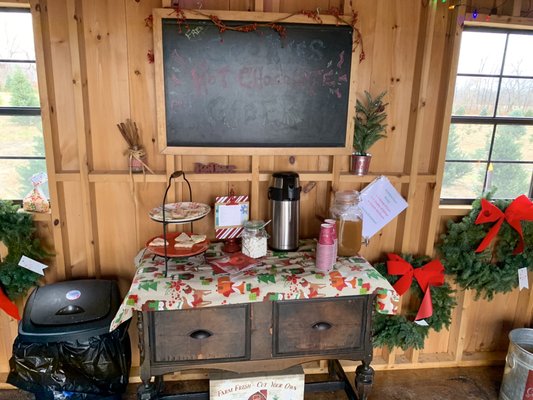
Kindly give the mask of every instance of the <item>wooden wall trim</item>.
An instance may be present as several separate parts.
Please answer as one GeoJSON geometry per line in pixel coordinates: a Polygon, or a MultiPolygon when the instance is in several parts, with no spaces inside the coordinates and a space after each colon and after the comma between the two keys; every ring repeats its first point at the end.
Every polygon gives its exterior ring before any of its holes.
{"type": "MultiPolygon", "coordinates": [[[[170,168],[170,173],[157,172],[154,174],[134,174],[132,176],[126,171],[121,172],[113,171],[92,171],[88,173],[90,183],[103,182],[129,182],[132,180],[137,183],[167,182],[169,174],[177,169],[170,168]]],[[[221,173],[219,174],[202,174],[186,172],[186,176],[190,181],[201,182],[218,182],[222,180],[231,181],[250,181],[254,182],[256,179],[261,182],[269,181],[271,176],[274,171],[258,171],[255,176],[252,167],[252,172],[221,173]]],[[[393,183],[399,183],[403,184],[410,183],[410,175],[404,174],[381,172],[383,173],[372,173],[362,176],[355,175],[348,172],[342,171],[341,164],[344,157],[338,157],[339,162],[337,182],[348,183],[369,183],[381,176],[386,176],[393,183]]],[[[320,181],[334,181],[335,172],[326,172],[319,171],[315,172],[302,172],[300,175],[302,181],[307,181],[311,180],[320,181]]],[[[80,179],[80,172],[58,172],[55,179],[59,182],[78,182],[80,179]]],[[[418,183],[434,184],[436,181],[436,175],[432,174],[417,174],[418,183]]],[[[253,156],[252,160],[261,160],[260,156],[253,156]]],[[[173,156],[168,156],[171,161],[173,156]]]]}
{"type": "Polygon", "coordinates": [[[435,238],[435,234],[438,228],[440,196],[444,171],[446,153],[453,101],[453,95],[455,88],[456,77],[459,54],[462,29],[458,22],[465,15],[466,7],[462,6],[458,6],[453,9],[453,14],[449,17],[446,41],[446,46],[444,50],[444,59],[450,60],[448,64],[444,65],[440,80],[439,100],[437,109],[436,124],[439,130],[435,134],[438,138],[436,147],[433,152],[436,168],[436,183],[432,190],[432,197],[429,206],[428,233],[424,247],[426,255],[434,253],[435,238]]]}
{"type": "Polygon", "coordinates": [[[0,0],[0,7],[13,8],[11,7],[28,8],[30,7],[30,2],[29,0],[25,0],[7,1],[0,0]]]}
{"type": "Polygon", "coordinates": [[[54,75],[51,67],[50,41],[46,8],[47,1],[31,0],[30,2],[34,34],[36,62],[43,131],[46,159],[46,164],[49,182],[49,189],[51,204],[52,231],[54,246],[54,262],[58,279],[63,280],[67,277],[66,264],[68,257],[68,242],[64,240],[62,233],[62,226],[67,221],[56,177],[57,158],[60,153],[54,139],[55,135],[53,126],[58,127],[53,121],[56,117],[53,106],[55,93],[53,82],[54,75]]]}
{"type": "Polygon", "coordinates": [[[475,20],[471,13],[464,13],[465,17],[465,25],[474,26],[479,26],[512,29],[533,29],[533,18],[505,16],[506,15],[497,15],[479,14],[475,20]]]}
{"type": "MultiPolygon", "coordinates": [[[[417,187],[419,166],[423,136],[425,134],[424,120],[426,117],[426,100],[429,94],[428,89],[432,55],[432,51],[435,23],[435,16],[437,12],[437,7],[429,6],[420,8],[421,20],[418,37],[417,59],[415,63],[415,71],[414,76],[421,78],[414,80],[413,94],[411,100],[411,107],[412,113],[409,122],[409,133],[410,137],[407,142],[407,150],[405,156],[405,165],[408,167],[409,181],[408,189],[406,191],[406,199],[409,204],[413,204],[417,191],[417,187]]],[[[401,249],[402,252],[411,252],[417,253],[417,244],[413,242],[411,234],[413,227],[415,213],[420,212],[413,207],[408,207],[405,214],[405,219],[402,236],[401,249]]]]}
{"type": "Polygon", "coordinates": [[[100,278],[100,272],[96,265],[97,256],[95,235],[97,231],[91,205],[92,194],[89,181],[90,147],[87,143],[90,131],[88,111],[85,106],[88,102],[87,88],[86,60],[84,49],[84,41],[83,14],[81,0],[67,0],[68,29],[70,38],[69,40],[74,93],[75,120],[78,148],[79,178],[81,193],[81,205],[83,216],[84,238],[88,276],[100,278]]]}
{"type": "MultiPolygon", "coordinates": [[[[252,156],[251,167],[252,172],[251,175],[251,187],[250,191],[251,195],[251,208],[250,206],[251,219],[259,219],[259,201],[260,189],[259,185],[260,179],[260,157],[256,155],[252,156]]],[[[233,182],[233,176],[231,179],[233,182]]]]}

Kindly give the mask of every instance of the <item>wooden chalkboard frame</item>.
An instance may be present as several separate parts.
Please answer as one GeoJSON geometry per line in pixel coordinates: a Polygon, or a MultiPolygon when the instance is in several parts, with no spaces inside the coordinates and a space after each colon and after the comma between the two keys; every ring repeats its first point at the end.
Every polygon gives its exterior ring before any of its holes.
{"type": "MultiPolygon", "coordinates": [[[[190,155],[321,155],[348,155],[353,153],[353,132],[354,128],[356,71],[359,64],[359,60],[357,51],[351,51],[351,62],[345,145],[344,147],[224,147],[216,146],[212,147],[172,146],[168,145],[167,140],[163,48],[163,19],[178,19],[173,9],[153,9],[154,54],[157,124],[158,150],[163,154],[190,155]]],[[[294,15],[279,13],[243,12],[212,10],[183,10],[185,17],[191,20],[209,20],[208,15],[216,15],[220,20],[239,21],[269,22],[283,19],[283,23],[312,24],[317,24],[317,22],[302,14],[294,15]]],[[[324,25],[347,25],[330,15],[320,15],[324,25]]]]}

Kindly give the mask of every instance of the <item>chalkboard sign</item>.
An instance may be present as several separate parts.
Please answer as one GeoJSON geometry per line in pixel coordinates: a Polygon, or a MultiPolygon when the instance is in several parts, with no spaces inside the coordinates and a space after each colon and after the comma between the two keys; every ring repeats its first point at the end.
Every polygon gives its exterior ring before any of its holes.
{"type": "MultiPolygon", "coordinates": [[[[160,74],[158,107],[161,148],[167,153],[179,147],[180,152],[188,148],[215,148],[217,153],[234,153],[220,149],[252,148],[256,149],[275,148],[296,155],[295,148],[308,148],[303,152],[312,153],[311,149],[338,149],[330,154],[351,151],[347,129],[352,118],[350,96],[353,31],[349,25],[306,23],[283,23],[287,35],[282,39],[278,33],[267,27],[259,27],[256,32],[240,32],[228,30],[221,34],[211,20],[187,18],[186,23],[179,25],[174,17],[162,17],[156,27],[160,35],[159,49],[156,53],[156,65],[160,74]]],[[[243,21],[231,21],[224,19],[226,25],[243,25],[243,21]]]]}

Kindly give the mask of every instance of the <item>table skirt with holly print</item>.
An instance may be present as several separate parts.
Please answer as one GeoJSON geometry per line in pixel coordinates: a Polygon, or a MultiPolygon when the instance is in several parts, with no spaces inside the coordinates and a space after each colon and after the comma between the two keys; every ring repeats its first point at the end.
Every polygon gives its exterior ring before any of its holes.
{"type": "Polygon", "coordinates": [[[167,273],[165,277],[165,261],[163,257],[156,256],[145,248],[134,258],[137,269],[130,288],[121,305],[110,327],[110,331],[114,330],[123,322],[131,318],[134,311],[153,311],[174,310],[266,301],[276,301],[361,295],[376,293],[376,310],[384,314],[396,314],[399,297],[388,281],[384,278],[363,257],[338,257],[332,271],[324,272],[317,269],[315,263],[316,240],[301,241],[299,249],[295,252],[274,252],[269,250],[266,256],[255,260],[249,258],[239,253],[227,254],[222,252],[222,243],[213,243],[205,253],[193,257],[169,259],[167,263],[167,273]]]}

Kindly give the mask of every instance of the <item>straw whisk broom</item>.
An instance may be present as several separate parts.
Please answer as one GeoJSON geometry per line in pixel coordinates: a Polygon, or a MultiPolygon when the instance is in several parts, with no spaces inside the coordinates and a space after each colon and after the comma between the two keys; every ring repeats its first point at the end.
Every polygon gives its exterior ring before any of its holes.
{"type": "Polygon", "coordinates": [[[125,154],[129,154],[130,164],[130,172],[132,172],[132,164],[133,160],[137,161],[135,164],[139,165],[143,173],[145,168],[153,174],[154,172],[147,166],[143,160],[146,156],[146,152],[141,142],[138,128],[135,122],[129,119],[124,122],[120,122],[117,126],[122,136],[126,142],[129,148],[125,152],[125,154]]]}

